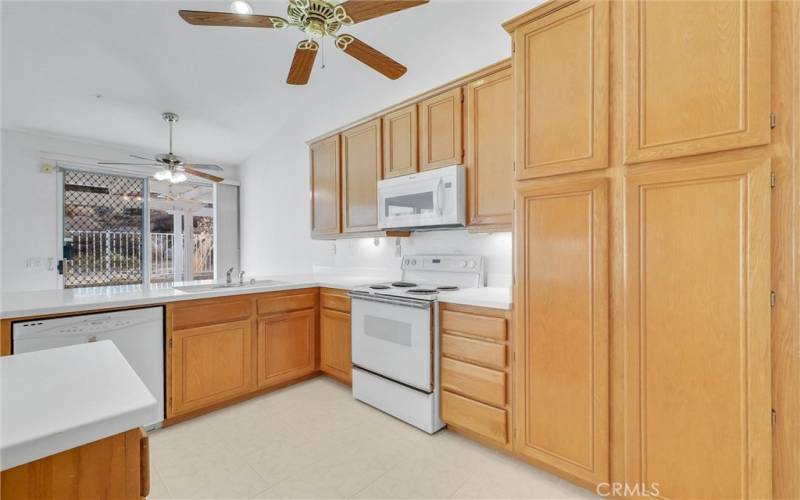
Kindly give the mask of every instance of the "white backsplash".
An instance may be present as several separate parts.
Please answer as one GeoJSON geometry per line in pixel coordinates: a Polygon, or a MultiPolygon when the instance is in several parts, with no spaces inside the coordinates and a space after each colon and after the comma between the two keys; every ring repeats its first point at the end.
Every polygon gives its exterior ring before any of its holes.
{"type": "MultiPolygon", "coordinates": [[[[465,230],[442,230],[438,231],[416,232],[407,238],[360,238],[339,240],[331,243],[333,252],[335,247],[334,268],[363,273],[387,273],[394,278],[400,275],[401,256],[411,254],[462,254],[479,255],[484,256],[488,286],[510,286],[512,271],[512,236],[510,232],[496,233],[470,233],[465,230]]],[[[321,266],[315,266],[315,270],[322,270],[321,266]]]]}

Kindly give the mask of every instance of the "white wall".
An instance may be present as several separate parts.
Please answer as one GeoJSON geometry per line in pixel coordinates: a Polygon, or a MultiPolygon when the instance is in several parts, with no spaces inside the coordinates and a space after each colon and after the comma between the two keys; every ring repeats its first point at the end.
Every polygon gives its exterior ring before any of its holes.
{"type": "MultiPolygon", "coordinates": [[[[55,159],[74,159],[73,163],[79,165],[85,161],[88,165],[95,161],[128,161],[130,150],[122,146],[97,144],[71,139],[7,130],[2,130],[2,153],[0,167],[0,265],[0,288],[2,292],[59,288],[60,284],[54,263],[52,270],[48,268],[48,259],[52,259],[55,264],[61,253],[57,224],[59,215],[57,174],[41,172],[42,163],[55,159]]],[[[224,175],[230,179],[235,179],[237,175],[236,168],[230,168],[224,175]]]]}
{"type": "MultiPolygon", "coordinates": [[[[305,141],[328,131],[510,56],[510,39],[500,26],[502,22],[535,6],[537,2],[499,1],[435,2],[425,6],[431,14],[418,19],[415,33],[402,36],[415,39],[399,57],[410,69],[400,80],[391,82],[357,65],[352,76],[336,74],[335,86],[318,86],[298,91],[298,98],[315,100],[318,105],[315,114],[296,117],[283,123],[280,134],[267,138],[262,148],[240,166],[242,202],[242,265],[252,276],[311,271],[316,266],[347,266],[354,265],[398,269],[399,263],[393,256],[393,251],[377,252],[367,249],[372,240],[366,243],[312,241],[310,237],[309,180],[308,151],[305,141]],[[458,23],[442,22],[451,18],[454,4],[463,7],[458,16],[458,23]],[[357,247],[364,251],[351,254],[345,252],[357,247]]],[[[511,247],[510,238],[447,231],[415,235],[408,241],[404,251],[419,253],[440,248],[448,253],[492,253],[491,267],[510,275],[511,247]],[[507,249],[499,250],[504,245],[485,244],[494,240],[508,242],[507,249]]],[[[364,23],[359,32],[365,40],[378,38],[385,25],[364,23]]],[[[342,64],[331,55],[330,71],[340,71],[342,64]]],[[[321,77],[317,67],[312,79],[321,77]]]]}

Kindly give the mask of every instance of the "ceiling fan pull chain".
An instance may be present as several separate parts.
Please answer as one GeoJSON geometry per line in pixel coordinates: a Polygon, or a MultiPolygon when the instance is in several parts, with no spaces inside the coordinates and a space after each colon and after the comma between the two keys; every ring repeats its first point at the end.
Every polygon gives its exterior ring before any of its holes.
{"type": "Polygon", "coordinates": [[[324,38],[320,40],[321,50],[321,69],[324,70],[326,66],[325,63],[325,48],[324,50],[325,44],[325,40],[324,38]]]}

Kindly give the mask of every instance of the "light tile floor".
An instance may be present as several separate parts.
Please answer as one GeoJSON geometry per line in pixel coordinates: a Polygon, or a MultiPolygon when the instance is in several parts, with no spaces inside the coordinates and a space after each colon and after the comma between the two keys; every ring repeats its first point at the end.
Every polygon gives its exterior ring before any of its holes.
{"type": "Polygon", "coordinates": [[[151,432],[151,499],[250,498],[357,498],[403,499],[431,498],[478,499],[542,498],[555,499],[585,499],[597,497],[556,477],[446,430],[431,436],[366,405],[352,399],[349,388],[326,378],[319,377],[177,425],[151,432]]]}

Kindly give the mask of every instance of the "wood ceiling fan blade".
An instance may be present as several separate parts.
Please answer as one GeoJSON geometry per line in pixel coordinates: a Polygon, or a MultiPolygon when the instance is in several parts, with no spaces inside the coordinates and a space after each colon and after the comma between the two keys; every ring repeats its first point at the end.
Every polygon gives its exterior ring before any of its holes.
{"type": "Polygon", "coordinates": [[[428,3],[429,0],[349,0],[339,5],[344,8],[346,13],[353,21],[353,23],[357,23],[428,3]]]}
{"type": "Polygon", "coordinates": [[[192,168],[187,166],[183,166],[183,170],[188,173],[194,176],[204,178],[212,181],[216,183],[221,182],[224,180],[222,177],[215,176],[192,168]]]}
{"type": "Polygon", "coordinates": [[[318,50],[319,46],[314,40],[307,40],[299,43],[296,49],[287,79],[287,83],[293,85],[304,85],[308,82],[318,50]]]}
{"type": "Polygon", "coordinates": [[[271,28],[284,28],[289,25],[288,21],[282,18],[276,16],[239,14],[233,13],[200,11],[180,10],[178,15],[191,25],[211,26],[242,27],[271,28]]]}
{"type": "Polygon", "coordinates": [[[356,38],[350,35],[341,35],[336,38],[336,46],[352,57],[358,60],[389,78],[393,80],[397,79],[406,73],[407,68],[379,51],[356,38]]]}
{"type": "Polygon", "coordinates": [[[155,158],[153,157],[148,157],[141,155],[135,154],[131,154],[130,157],[143,160],[151,161],[155,161],[155,158]]]}
{"type": "Polygon", "coordinates": [[[222,171],[224,170],[221,166],[213,164],[184,164],[184,167],[187,167],[199,170],[218,171],[222,171]]]}

